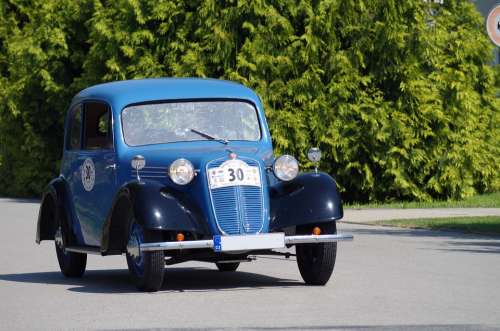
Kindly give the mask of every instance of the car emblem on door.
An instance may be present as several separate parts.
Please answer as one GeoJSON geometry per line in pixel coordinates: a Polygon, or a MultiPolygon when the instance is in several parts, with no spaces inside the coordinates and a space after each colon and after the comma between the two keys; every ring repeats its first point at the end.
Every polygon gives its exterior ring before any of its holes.
{"type": "Polygon", "coordinates": [[[95,181],[95,167],[93,162],[91,158],[86,158],[81,168],[81,178],[83,186],[86,191],[91,191],[93,188],[95,181]]]}

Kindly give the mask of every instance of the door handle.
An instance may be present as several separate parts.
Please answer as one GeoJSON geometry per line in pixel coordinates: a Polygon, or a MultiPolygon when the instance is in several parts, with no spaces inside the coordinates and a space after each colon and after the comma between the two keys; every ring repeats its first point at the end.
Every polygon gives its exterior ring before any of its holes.
{"type": "Polygon", "coordinates": [[[116,164],[112,164],[105,166],[105,169],[111,169],[116,170],[116,166],[117,168],[116,164]]]}

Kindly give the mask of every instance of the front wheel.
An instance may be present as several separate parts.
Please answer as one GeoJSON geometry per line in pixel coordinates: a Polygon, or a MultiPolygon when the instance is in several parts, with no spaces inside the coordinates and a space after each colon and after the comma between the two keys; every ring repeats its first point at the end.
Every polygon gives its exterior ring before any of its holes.
{"type": "Polygon", "coordinates": [[[144,231],[141,225],[136,222],[135,219],[132,219],[129,234],[129,238],[127,246],[127,253],[126,255],[128,268],[133,281],[139,290],[151,292],[158,291],[162,286],[164,279],[164,275],[165,259],[163,251],[141,252],[139,248],[141,243],[162,241],[161,234],[150,231],[144,231]]]}
{"type": "MultiPolygon", "coordinates": [[[[336,259],[337,245],[336,241],[331,243],[307,244],[296,244],[296,255],[298,267],[301,275],[305,283],[309,285],[325,285],[332,275],[336,259]]],[[[334,222],[320,225],[323,234],[336,234],[336,226],[334,222]]],[[[312,227],[308,227],[297,231],[303,234],[312,234],[312,227]]]]}

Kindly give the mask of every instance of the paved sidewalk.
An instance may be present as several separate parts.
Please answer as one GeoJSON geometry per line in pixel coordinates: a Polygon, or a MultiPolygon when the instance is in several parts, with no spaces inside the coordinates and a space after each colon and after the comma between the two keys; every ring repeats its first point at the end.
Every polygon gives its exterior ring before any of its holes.
{"type": "Polygon", "coordinates": [[[417,209],[378,209],[344,209],[344,217],[341,222],[350,223],[357,223],[361,224],[384,220],[403,219],[432,218],[462,217],[475,216],[500,216],[500,208],[439,208],[417,209]]]}

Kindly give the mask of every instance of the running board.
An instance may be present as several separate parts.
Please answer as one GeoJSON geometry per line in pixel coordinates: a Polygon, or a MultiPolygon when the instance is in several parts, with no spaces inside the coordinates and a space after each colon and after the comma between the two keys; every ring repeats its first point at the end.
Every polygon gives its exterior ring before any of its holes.
{"type": "Polygon", "coordinates": [[[65,250],[68,251],[78,253],[89,254],[98,255],[102,255],[101,251],[99,247],[85,246],[68,246],[70,247],[65,247],[65,250]]]}

